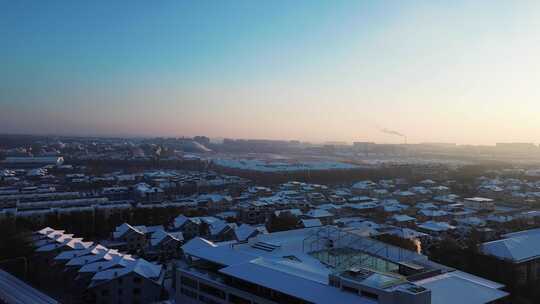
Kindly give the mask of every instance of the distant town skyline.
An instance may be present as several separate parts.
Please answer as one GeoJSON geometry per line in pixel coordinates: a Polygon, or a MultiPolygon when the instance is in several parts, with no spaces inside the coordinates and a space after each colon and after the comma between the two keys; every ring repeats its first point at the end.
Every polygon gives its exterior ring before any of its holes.
{"type": "Polygon", "coordinates": [[[225,2],[195,1],[128,2],[14,1],[0,3],[0,133],[100,136],[182,136],[206,135],[213,138],[292,139],[313,142],[340,141],[370,141],[382,143],[420,142],[451,142],[461,144],[494,144],[498,142],[540,142],[540,38],[540,1],[469,1],[391,1],[229,1],[225,2]]]}

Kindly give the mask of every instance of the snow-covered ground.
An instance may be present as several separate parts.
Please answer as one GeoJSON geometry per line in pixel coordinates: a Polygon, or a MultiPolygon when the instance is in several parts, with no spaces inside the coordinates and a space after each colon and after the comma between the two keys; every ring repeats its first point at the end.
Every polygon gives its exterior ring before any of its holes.
{"type": "Polygon", "coordinates": [[[254,171],[267,172],[280,172],[285,171],[289,172],[294,171],[317,170],[343,170],[360,168],[355,165],[340,162],[326,161],[314,161],[292,162],[276,161],[258,160],[236,159],[225,159],[222,158],[213,160],[216,165],[229,168],[254,171]]]}

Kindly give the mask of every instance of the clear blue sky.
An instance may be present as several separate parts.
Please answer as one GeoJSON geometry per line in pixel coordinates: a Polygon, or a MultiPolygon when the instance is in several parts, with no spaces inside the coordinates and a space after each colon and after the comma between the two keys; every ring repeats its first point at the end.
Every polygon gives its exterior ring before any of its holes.
{"type": "Polygon", "coordinates": [[[381,132],[382,128],[394,129],[408,135],[411,141],[447,141],[467,143],[492,143],[498,141],[540,141],[539,98],[540,68],[540,2],[532,1],[147,1],[0,1],[0,128],[1,132],[106,135],[188,135],[204,134],[216,137],[289,138],[312,140],[370,140],[390,142],[401,140],[381,132]]]}

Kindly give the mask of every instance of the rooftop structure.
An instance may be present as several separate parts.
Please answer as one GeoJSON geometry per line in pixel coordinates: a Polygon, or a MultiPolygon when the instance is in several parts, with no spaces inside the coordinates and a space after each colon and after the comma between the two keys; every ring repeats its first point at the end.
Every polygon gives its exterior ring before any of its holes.
{"type": "Polygon", "coordinates": [[[219,303],[249,303],[253,301],[260,303],[370,303],[392,304],[402,303],[443,304],[450,303],[453,298],[449,290],[466,295],[474,295],[468,303],[486,303],[504,297],[508,294],[500,290],[503,286],[432,262],[425,256],[357,235],[353,229],[341,229],[331,226],[308,228],[258,235],[245,242],[230,242],[216,243],[200,238],[195,238],[184,245],[183,249],[187,262],[178,269],[177,303],[200,303],[207,299],[219,303]],[[477,288],[481,295],[473,294],[477,288]]]}

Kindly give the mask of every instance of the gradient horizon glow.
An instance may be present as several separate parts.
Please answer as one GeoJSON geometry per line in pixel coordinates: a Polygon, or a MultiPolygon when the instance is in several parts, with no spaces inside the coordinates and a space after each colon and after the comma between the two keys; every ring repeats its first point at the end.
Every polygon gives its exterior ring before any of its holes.
{"type": "Polygon", "coordinates": [[[374,1],[31,1],[0,1],[0,133],[21,133],[75,135],[207,136],[240,138],[295,139],[310,141],[356,141],[401,142],[401,138],[384,133],[383,129],[396,130],[408,136],[409,142],[454,142],[466,144],[492,144],[496,142],[540,142],[540,1],[374,1]]]}

